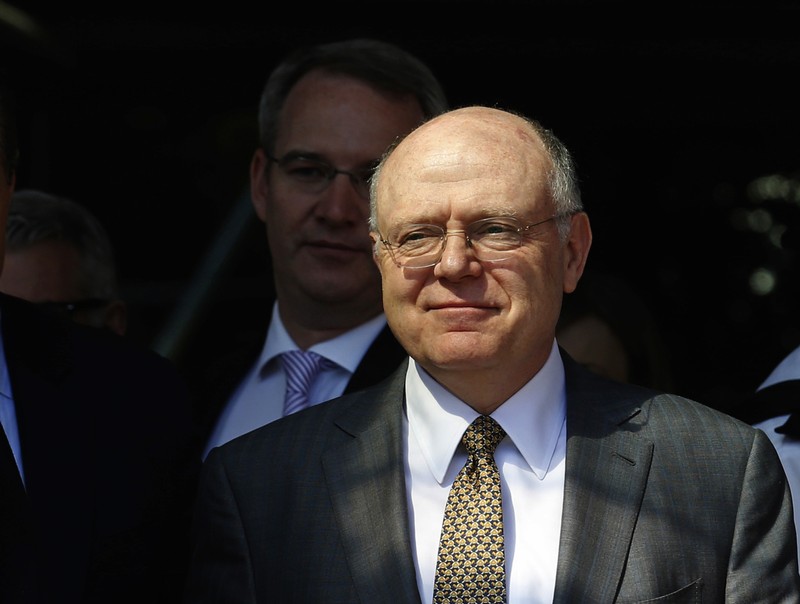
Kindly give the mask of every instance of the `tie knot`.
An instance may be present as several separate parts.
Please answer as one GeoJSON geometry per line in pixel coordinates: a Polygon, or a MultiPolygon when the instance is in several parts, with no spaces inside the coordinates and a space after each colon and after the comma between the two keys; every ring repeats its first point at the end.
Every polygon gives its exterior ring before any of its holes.
{"type": "Polygon", "coordinates": [[[312,381],[322,368],[333,366],[333,362],[318,354],[310,351],[293,350],[282,353],[280,358],[286,375],[286,398],[284,404],[284,415],[288,415],[309,405],[308,394],[312,381]]]}
{"type": "Polygon", "coordinates": [[[281,353],[281,361],[286,372],[293,375],[313,376],[320,368],[326,360],[324,357],[312,351],[296,350],[292,350],[281,353]]]}
{"type": "Polygon", "coordinates": [[[467,450],[470,455],[493,455],[497,446],[506,434],[502,427],[490,416],[481,415],[467,428],[463,435],[462,440],[467,450]]]}
{"type": "Polygon", "coordinates": [[[301,371],[305,368],[311,367],[317,370],[326,358],[310,350],[288,350],[285,352],[281,353],[281,361],[284,367],[288,371],[301,371]]]}

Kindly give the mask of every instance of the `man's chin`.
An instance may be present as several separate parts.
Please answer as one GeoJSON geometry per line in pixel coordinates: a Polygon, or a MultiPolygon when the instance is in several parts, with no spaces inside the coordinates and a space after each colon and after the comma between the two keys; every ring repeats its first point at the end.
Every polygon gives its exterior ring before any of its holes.
{"type": "Polygon", "coordinates": [[[323,267],[334,268],[338,265],[345,267],[368,262],[372,262],[369,251],[359,249],[316,246],[307,246],[302,249],[308,259],[309,263],[316,263],[323,267]]]}
{"type": "Polygon", "coordinates": [[[486,342],[482,335],[474,332],[453,332],[436,337],[436,346],[427,352],[425,362],[444,370],[453,371],[476,371],[496,364],[499,353],[497,346],[492,343],[486,342]]]}
{"type": "Polygon", "coordinates": [[[356,282],[352,279],[352,275],[338,275],[334,273],[329,273],[314,282],[305,278],[302,290],[311,298],[317,301],[334,307],[363,305],[365,300],[374,299],[376,307],[381,307],[380,296],[380,286],[377,282],[372,286],[365,287],[364,282],[356,282]]]}

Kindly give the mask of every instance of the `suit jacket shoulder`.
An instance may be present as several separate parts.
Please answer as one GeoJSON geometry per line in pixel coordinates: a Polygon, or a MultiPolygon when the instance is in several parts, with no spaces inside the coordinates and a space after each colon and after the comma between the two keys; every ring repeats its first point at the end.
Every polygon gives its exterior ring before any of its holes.
{"type": "Polygon", "coordinates": [[[379,384],[312,407],[262,427],[211,451],[205,462],[195,518],[194,556],[186,602],[239,601],[265,602],[286,601],[309,602],[419,602],[410,544],[402,448],[405,362],[393,374],[379,384]],[[212,583],[219,601],[208,597],[212,583]],[[260,547],[242,548],[244,542],[258,543],[260,547]]]}
{"type": "Polygon", "coordinates": [[[647,602],[672,595],[674,602],[702,600],[734,602],[800,601],[796,543],[788,485],[775,450],[762,432],[720,411],[679,396],[610,382],[565,359],[567,378],[567,444],[564,501],[555,602],[596,601],[647,602]]]}
{"type": "MultiPolygon", "coordinates": [[[[584,602],[707,601],[747,604],[778,601],[799,602],[800,587],[790,494],[777,456],[763,433],[734,418],[696,402],[677,396],[603,379],[565,358],[567,401],[567,441],[563,511],[554,603],[584,602]]],[[[403,453],[404,364],[384,382],[274,422],[215,449],[206,460],[198,498],[194,558],[187,601],[197,604],[214,600],[206,595],[213,590],[219,601],[376,602],[419,602],[410,538],[403,453]]]]}

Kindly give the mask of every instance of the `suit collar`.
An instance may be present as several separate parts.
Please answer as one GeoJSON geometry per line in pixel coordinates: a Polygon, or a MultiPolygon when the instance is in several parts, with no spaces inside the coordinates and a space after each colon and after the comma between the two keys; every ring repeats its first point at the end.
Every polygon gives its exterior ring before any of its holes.
{"type": "MultiPolygon", "coordinates": [[[[639,424],[644,421],[641,405],[655,394],[651,391],[608,381],[583,369],[563,352],[566,379],[568,436],[564,504],[554,602],[563,603],[588,600],[591,594],[613,593],[623,574],[653,455],[653,442],[638,435],[639,424]]],[[[375,601],[373,590],[374,574],[385,578],[398,601],[419,602],[414,562],[410,542],[403,453],[404,382],[407,365],[404,361],[384,385],[354,394],[353,403],[335,420],[338,427],[349,437],[322,456],[325,478],[342,536],[344,551],[356,585],[364,601],[375,601]]]]}
{"type": "MultiPolygon", "coordinates": [[[[332,361],[349,372],[354,373],[360,361],[374,340],[386,326],[385,316],[381,314],[370,319],[359,325],[336,336],[313,345],[309,349],[332,361]]],[[[257,363],[262,368],[286,351],[297,349],[297,345],[293,340],[282,320],[276,303],[274,303],[268,330],[257,363]]]]}
{"type": "Polygon", "coordinates": [[[564,504],[555,595],[554,602],[586,601],[590,594],[612,594],[621,580],[652,460],[653,443],[637,434],[638,423],[643,421],[641,405],[653,395],[651,391],[613,383],[590,373],[569,358],[565,358],[567,393],[567,444],[564,504]]]}
{"type": "Polygon", "coordinates": [[[334,510],[341,532],[345,554],[362,601],[380,601],[373,591],[376,574],[384,578],[398,602],[419,602],[419,597],[410,542],[403,453],[404,386],[406,363],[402,363],[385,384],[385,388],[374,388],[358,393],[356,401],[336,422],[340,429],[354,437],[336,445],[323,455],[323,467],[334,510]]]}
{"type": "Polygon", "coordinates": [[[345,390],[346,393],[354,392],[371,386],[377,382],[388,377],[401,363],[405,366],[404,362],[408,358],[406,352],[399,344],[388,326],[384,327],[372,343],[353,374],[345,390]]]}
{"type": "MultiPolygon", "coordinates": [[[[548,471],[564,458],[563,443],[558,447],[565,419],[564,369],[555,344],[551,355],[541,370],[490,415],[505,429],[507,435],[539,480],[544,480],[548,471]]],[[[436,381],[420,366],[410,360],[407,381],[407,398],[409,427],[412,437],[418,441],[427,465],[438,482],[442,483],[465,430],[479,414],[436,381]]]]}

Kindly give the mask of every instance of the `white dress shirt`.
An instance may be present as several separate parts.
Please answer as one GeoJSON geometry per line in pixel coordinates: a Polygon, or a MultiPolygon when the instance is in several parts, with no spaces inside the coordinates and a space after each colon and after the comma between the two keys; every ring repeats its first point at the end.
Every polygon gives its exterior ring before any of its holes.
{"type": "Polygon", "coordinates": [[[17,423],[15,405],[12,393],[11,384],[6,359],[2,335],[0,335],[0,423],[11,448],[23,482],[25,482],[22,461],[22,455],[17,423]]]}
{"type": "MultiPolygon", "coordinates": [[[[508,604],[528,604],[553,602],[561,523],[565,470],[566,434],[566,407],[564,367],[555,341],[549,359],[535,377],[497,409],[492,416],[507,433],[494,453],[501,478],[503,505],[508,604]]],[[[407,421],[405,425],[406,475],[412,545],[420,594],[424,603],[432,602],[439,539],[447,498],[454,479],[466,460],[466,451],[460,441],[464,431],[479,414],[440,385],[411,359],[406,378],[407,421]]]]}
{"type": "MultiPolygon", "coordinates": [[[[271,319],[265,344],[259,357],[227,403],[219,417],[203,453],[203,460],[211,449],[249,431],[278,419],[282,416],[286,384],[285,377],[279,357],[282,352],[299,349],[287,332],[279,314],[276,302],[273,306],[271,319]]],[[[385,315],[380,315],[346,333],[308,348],[333,362],[337,366],[324,368],[315,378],[310,387],[308,397],[312,405],[334,398],[342,394],[364,355],[386,324],[385,315]]]]}
{"type": "Polygon", "coordinates": [[[800,379],[800,346],[798,346],[783,359],[773,370],[764,382],[759,386],[758,391],[775,383],[796,379],[800,379]]]}
{"type": "MultiPolygon", "coordinates": [[[[794,501],[794,515],[796,527],[800,530],[800,442],[783,434],[776,432],[775,428],[784,424],[790,415],[786,414],[765,420],[754,425],[764,431],[774,446],[782,462],[794,501]]],[[[763,383],[759,386],[758,390],[777,383],[789,380],[800,379],[800,346],[798,346],[778,364],[763,383]]],[[[798,556],[800,556],[800,532],[798,538],[798,556]]]]}

